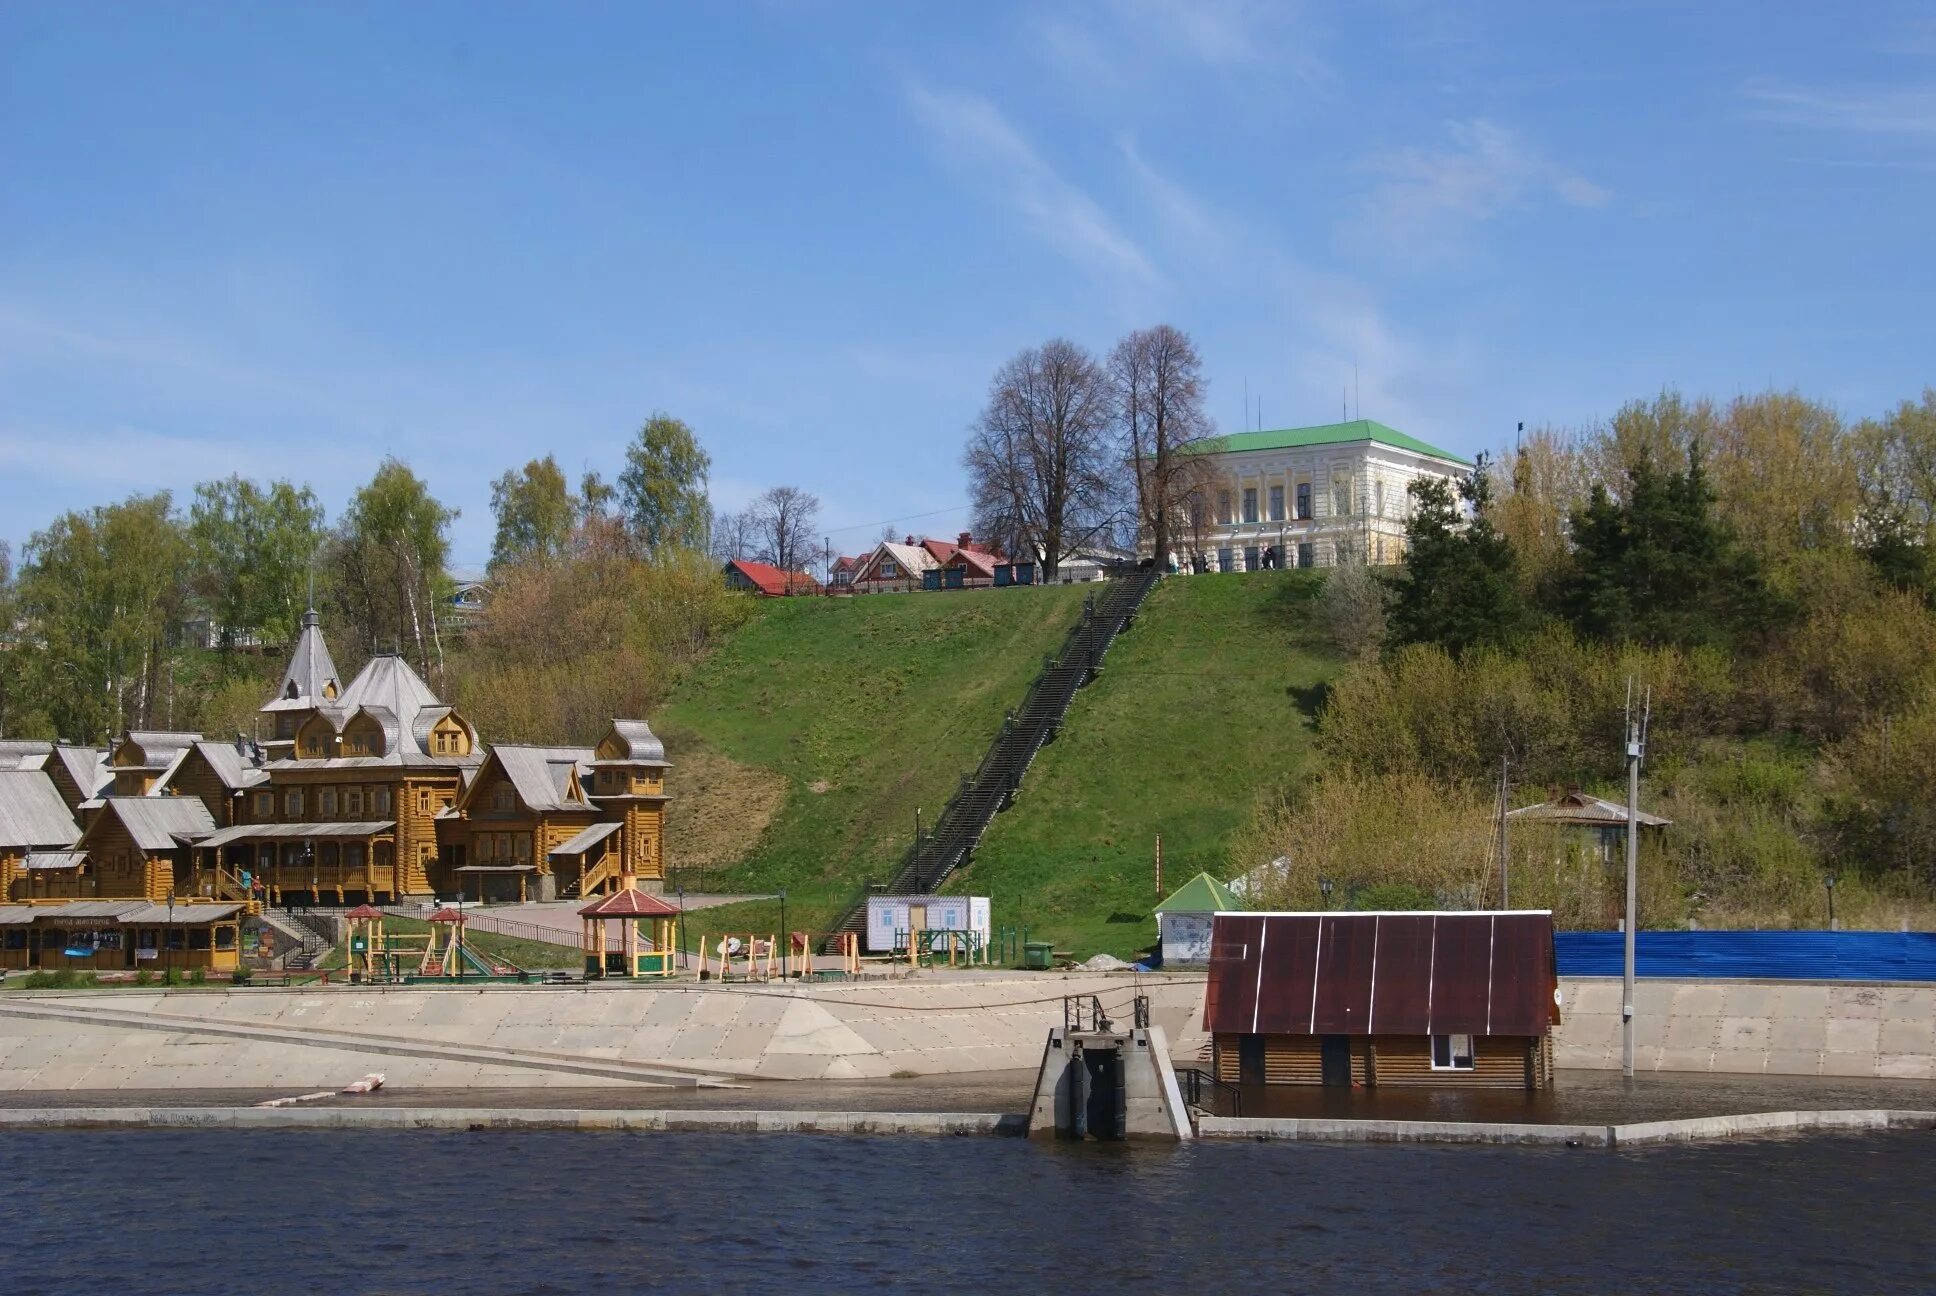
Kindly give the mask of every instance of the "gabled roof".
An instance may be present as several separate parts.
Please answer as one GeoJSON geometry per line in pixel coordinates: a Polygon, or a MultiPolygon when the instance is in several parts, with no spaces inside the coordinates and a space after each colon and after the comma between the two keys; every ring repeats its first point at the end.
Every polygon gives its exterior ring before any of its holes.
{"type": "Polygon", "coordinates": [[[482,757],[432,756],[427,749],[431,727],[451,711],[399,654],[382,654],[372,658],[333,705],[317,706],[316,711],[340,734],[359,712],[379,724],[385,736],[385,750],[382,756],[310,757],[290,762],[289,768],[317,767],[358,761],[365,765],[459,765],[482,757]]]}
{"type": "Polygon", "coordinates": [[[44,770],[0,769],[0,848],[68,847],[79,837],[79,830],[65,802],[44,770]]]}
{"type": "Polygon", "coordinates": [[[1243,907],[1229,888],[1206,873],[1200,872],[1155,907],[1154,912],[1159,914],[1172,912],[1203,913],[1229,912],[1239,910],[1243,907]]]}
{"type": "MultiPolygon", "coordinates": [[[[945,547],[950,551],[945,557],[937,554],[942,566],[948,566],[958,562],[974,575],[992,579],[995,567],[1006,562],[1006,558],[984,551],[946,543],[945,547]]],[[[928,542],[929,544],[940,545],[946,542],[928,542]]]]}
{"type": "MultiPolygon", "coordinates": [[[[1536,822],[1551,822],[1579,826],[1619,827],[1627,823],[1628,817],[1625,805],[1585,793],[1576,789],[1561,795],[1550,801],[1523,807],[1508,812],[1507,819],[1536,822]]],[[[1641,826],[1654,827],[1670,826],[1674,821],[1639,810],[1635,818],[1641,826]]]]}
{"type": "Polygon", "coordinates": [[[1305,427],[1235,433],[1206,439],[1190,447],[1192,453],[1236,453],[1261,450],[1301,449],[1325,445],[1370,441],[1460,466],[1471,466],[1469,460],[1370,419],[1360,419],[1354,421],[1305,427]]]}
{"type": "Polygon", "coordinates": [[[233,791],[263,781],[267,774],[257,767],[252,757],[246,757],[231,743],[203,741],[194,744],[194,750],[203,757],[226,789],[233,791]]]}
{"type": "Polygon", "coordinates": [[[340,692],[338,673],[323,636],[315,609],[311,608],[303,616],[302,627],[289,664],[275,694],[264,710],[305,709],[326,705],[333,700],[328,696],[332,687],[340,692]]]}
{"type": "Polygon", "coordinates": [[[101,814],[88,829],[83,839],[94,836],[111,817],[120,821],[137,847],[145,852],[170,851],[183,841],[199,840],[215,831],[215,824],[204,802],[198,797],[184,796],[135,797],[104,797],[101,814]]]}
{"type": "Polygon", "coordinates": [[[726,563],[727,569],[736,571],[754,586],[761,595],[772,597],[817,593],[821,587],[819,582],[806,571],[787,572],[774,565],[749,559],[735,558],[726,563]]]}
{"type": "Polygon", "coordinates": [[[883,558],[893,558],[905,574],[916,575],[938,565],[932,554],[919,545],[887,541],[883,541],[863,560],[855,578],[858,582],[874,577],[883,558]]]}
{"type": "Polygon", "coordinates": [[[52,753],[54,743],[44,740],[0,740],[0,769],[34,769],[43,768],[45,759],[52,753]]]}
{"type": "MultiPolygon", "coordinates": [[[[526,808],[539,811],[592,810],[590,802],[570,797],[571,773],[575,767],[588,768],[595,753],[589,748],[546,747],[501,744],[493,747],[486,762],[500,765],[526,808]]],[[[480,777],[472,786],[479,786],[485,781],[480,777]]]]}
{"type": "Polygon", "coordinates": [[[93,798],[112,782],[112,775],[106,764],[106,752],[90,747],[58,745],[53,749],[53,758],[60,762],[84,800],[93,798]]]}

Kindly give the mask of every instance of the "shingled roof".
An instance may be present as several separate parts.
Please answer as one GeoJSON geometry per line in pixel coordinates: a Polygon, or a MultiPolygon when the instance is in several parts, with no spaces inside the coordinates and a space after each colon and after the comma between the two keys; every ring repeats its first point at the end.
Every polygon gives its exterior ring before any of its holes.
{"type": "Polygon", "coordinates": [[[317,612],[312,608],[305,612],[300,633],[289,664],[273,698],[263,710],[307,710],[332,704],[340,688],[338,673],[321,631],[317,612]]]}
{"type": "Polygon", "coordinates": [[[54,784],[43,770],[0,769],[0,848],[64,847],[73,844],[79,835],[79,829],[54,784]]]}

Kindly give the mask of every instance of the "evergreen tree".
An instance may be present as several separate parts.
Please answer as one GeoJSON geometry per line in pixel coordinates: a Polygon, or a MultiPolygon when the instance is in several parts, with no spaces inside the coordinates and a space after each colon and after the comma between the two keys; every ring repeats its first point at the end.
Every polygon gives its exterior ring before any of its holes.
{"type": "Polygon", "coordinates": [[[1626,491],[1616,500],[1601,483],[1594,486],[1586,507],[1573,515],[1573,553],[1569,573],[1558,594],[1559,608],[1581,634],[1604,640],[1632,640],[1652,645],[1725,644],[1770,624],[1778,616],[1779,603],[1766,584],[1759,559],[1740,543],[1730,528],[1717,517],[1698,442],[1690,448],[1686,470],[1663,472],[1644,454],[1626,470],[1626,491]]]}
{"type": "Polygon", "coordinates": [[[1519,592],[1514,553],[1509,543],[1493,529],[1489,480],[1483,457],[1475,470],[1455,487],[1444,479],[1424,478],[1412,483],[1413,513],[1408,521],[1405,560],[1397,573],[1387,578],[1394,594],[1387,621],[1389,646],[1419,643],[1436,644],[1455,654],[1479,645],[1504,645],[1518,640],[1528,626],[1528,609],[1519,592]],[[1471,508],[1471,517],[1462,516],[1461,501],[1471,508]]]}

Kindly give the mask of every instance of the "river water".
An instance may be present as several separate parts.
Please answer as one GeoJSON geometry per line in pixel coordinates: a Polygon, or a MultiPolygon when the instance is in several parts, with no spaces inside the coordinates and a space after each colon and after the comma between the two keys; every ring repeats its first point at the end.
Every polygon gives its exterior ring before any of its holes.
{"type": "Polygon", "coordinates": [[[714,1134],[65,1131],[0,1134],[0,1177],[9,1197],[0,1236],[0,1293],[29,1296],[108,1288],[146,1293],[569,1293],[637,1290],[823,1292],[924,1291],[1461,1293],[1468,1292],[1908,1293],[1936,1291],[1935,1139],[1925,1132],[1741,1142],[1628,1151],[1231,1143],[1161,1146],[1054,1145],[1007,1139],[714,1134]]]}

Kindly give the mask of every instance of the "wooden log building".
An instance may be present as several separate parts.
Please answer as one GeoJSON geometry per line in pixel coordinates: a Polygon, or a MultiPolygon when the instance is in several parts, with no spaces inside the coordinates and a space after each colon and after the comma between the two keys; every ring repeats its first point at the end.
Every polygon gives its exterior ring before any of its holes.
{"type": "Polygon", "coordinates": [[[1214,918],[1204,1013],[1218,1079],[1237,1084],[1476,1086],[1544,1089],[1553,1086],[1551,1028],[1560,1019],[1551,912],[1541,911],[1372,913],[1218,913],[1214,918]]]}
{"type": "MultiPolygon", "coordinates": [[[[241,907],[245,913],[282,900],[348,905],[437,896],[502,899],[588,898],[613,893],[628,872],[642,892],[663,887],[664,747],[643,720],[616,719],[596,747],[485,746],[469,719],[442,701],[399,654],[376,655],[347,686],[341,684],[314,610],[306,614],[286,672],[259,712],[269,738],[215,742],[195,733],[131,731],[108,754],[45,743],[12,743],[0,752],[0,899],[31,906],[119,901],[241,907]]],[[[15,953],[41,948],[23,938],[15,953]]]]}

